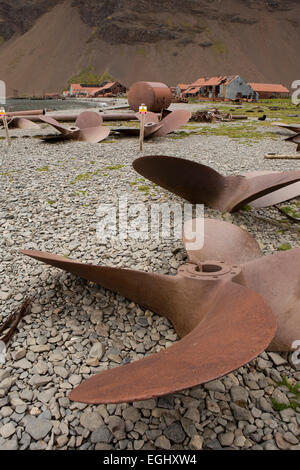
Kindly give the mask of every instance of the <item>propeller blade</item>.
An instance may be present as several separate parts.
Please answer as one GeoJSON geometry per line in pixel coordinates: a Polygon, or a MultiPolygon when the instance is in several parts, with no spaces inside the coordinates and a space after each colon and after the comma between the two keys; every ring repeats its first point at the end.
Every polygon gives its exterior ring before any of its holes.
{"type": "Polygon", "coordinates": [[[162,128],[158,129],[154,132],[152,134],[153,137],[159,137],[164,136],[174,131],[179,128],[185,124],[191,119],[192,113],[188,111],[184,110],[175,110],[170,113],[159,122],[162,124],[162,128]]]}
{"type": "Polygon", "coordinates": [[[28,250],[22,250],[21,253],[44,263],[63,270],[95,283],[113,291],[145,307],[168,317],[170,313],[165,306],[165,300],[170,295],[175,294],[177,282],[175,277],[126,269],[86,264],[61,256],[40,251],[28,250]]]}
{"type": "Polygon", "coordinates": [[[103,122],[103,119],[101,115],[95,112],[91,111],[85,111],[81,113],[80,113],[75,122],[75,126],[81,129],[82,130],[88,128],[95,128],[101,126],[103,122]]]}
{"type": "Polygon", "coordinates": [[[26,129],[30,129],[39,128],[39,126],[35,123],[28,119],[24,118],[15,117],[11,119],[12,120],[8,123],[8,127],[11,128],[26,129]]]}
{"type": "Polygon", "coordinates": [[[69,398],[75,401],[93,404],[131,402],[169,394],[213,380],[226,374],[250,361],[263,351],[270,342],[275,333],[276,327],[275,317],[263,299],[255,293],[244,287],[232,282],[217,281],[217,292],[214,288],[215,297],[210,298],[209,308],[203,313],[203,297],[211,297],[211,287],[216,288],[216,283],[209,281],[203,282],[195,281],[198,287],[198,295],[195,297],[195,289],[186,289],[186,285],[181,286],[184,296],[193,300],[181,313],[186,319],[192,313],[201,319],[196,327],[182,339],[167,349],[138,361],[97,374],[82,383],[69,394],[69,398]]]}
{"type": "MultiPolygon", "coordinates": [[[[250,203],[250,206],[257,209],[267,207],[281,203],[295,198],[300,195],[300,182],[296,182],[298,183],[293,183],[281,189],[272,192],[267,195],[260,198],[256,199],[250,203]]],[[[277,173],[279,172],[266,171],[262,171],[250,172],[245,175],[246,177],[250,177],[264,174],[277,173]]]]}
{"type": "Polygon", "coordinates": [[[275,122],[270,124],[272,125],[285,128],[286,129],[290,130],[296,133],[300,133],[300,125],[294,124],[296,125],[291,124],[279,123],[278,123],[275,122]]]}
{"type": "Polygon", "coordinates": [[[136,159],[133,163],[133,167],[138,173],[164,188],[182,197],[192,203],[201,203],[218,210],[234,212],[246,204],[260,197],[300,180],[300,170],[277,173],[255,176],[251,178],[247,178],[239,175],[225,177],[209,167],[199,163],[179,158],[166,156],[146,156],[136,159]]]}
{"type": "Polygon", "coordinates": [[[278,252],[246,263],[241,266],[247,286],[263,296],[273,311],[277,318],[278,329],[275,337],[268,349],[274,351],[291,351],[293,342],[300,339],[300,247],[283,252],[278,252]]]}
{"type": "Polygon", "coordinates": [[[92,143],[96,143],[101,141],[108,137],[110,133],[110,128],[106,126],[99,126],[97,127],[93,127],[81,128],[77,133],[76,132],[74,137],[76,140],[88,142],[92,143]]]}
{"type": "Polygon", "coordinates": [[[197,222],[199,222],[199,227],[201,222],[196,219],[186,222],[183,229],[183,242],[187,252],[189,262],[197,264],[207,260],[214,259],[225,262],[227,264],[235,265],[244,263],[260,257],[263,255],[257,242],[248,232],[233,224],[221,220],[204,218],[204,243],[202,247],[202,237],[195,237],[195,231],[197,227],[197,222]],[[197,246],[196,239],[200,240],[199,246],[197,246]],[[193,238],[195,242],[191,244],[193,238]]]}
{"type": "MultiPolygon", "coordinates": [[[[267,201],[266,194],[270,199],[271,205],[274,205],[275,201],[279,199],[282,201],[282,197],[284,198],[291,193],[293,194],[295,189],[294,183],[299,187],[299,183],[295,183],[300,181],[300,170],[294,170],[290,171],[266,174],[245,179],[248,181],[248,191],[245,193],[241,202],[232,209],[235,210],[246,204],[258,199],[263,198],[263,207],[267,207],[267,201]],[[290,190],[289,190],[292,183],[294,187],[290,190]],[[274,193],[274,198],[272,197],[274,193]]],[[[253,207],[259,207],[253,204],[253,207]]]]}
{"type": "Polygon", "coordinates": [[[42,121],[50,125],[56,129],[63,134],[66,135],[70,133],[69,129],[66,128],[60,125],[55,119],[50,116],[46,115],[40,115],[39,118],[42,121]]]}
{"type": "Polygon", "coordinates": [[[144,156],[133,161],[133,168],[140,174],[153,182],[192,203],[203,203],[213,208],[218,209],[222,204],[220,197],[222,190],[225,186],[225,178],[210,167],[192,161],[170,156],[144,156]]]}

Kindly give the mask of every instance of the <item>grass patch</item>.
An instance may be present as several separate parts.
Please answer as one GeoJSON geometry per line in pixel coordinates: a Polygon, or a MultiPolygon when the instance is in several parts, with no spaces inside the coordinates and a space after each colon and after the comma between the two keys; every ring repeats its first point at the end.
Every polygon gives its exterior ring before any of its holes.
{"type": "Polygon", "coordinates": [[[278,247],[278,251],[286,251],[291,249],[292,248],[290,244],[289,243],[285,243],[283,244],[278,247]]]}
{"type": "Polygon", "coordinates": [[[118,164],[120,165],[110,166],[109,166],[104,169],[109,170],[118,170],[124,167],[124,165],[122,165],[118,164]]]}
{"type": "Polygon", "coordinates": [[[295,410],[300,407],[300,385],[298,382],[296,385],[292,385],[288,380],[286,376],[283,376],[281,382],[278,382],[278,386],[285,386],[287,387],[289,392],[294,396],[289,399],[289,404],[284,404],[280,403],[273,398],[271,398],[272,405],[274,410],[277,411],[281,411],[285,409],[290,408],[295,410]]]}
{"type": "Polygon", "coordinates": [[[45,167],[37,168],[36,167],[36,171],[43,172],[47,172],[49,171],[49,167],[47,166],[43,166],[45,167]]]}
{"type": "Polygon", "coordinates": [[[78,182],[85,181],[90,178],[94,176],[96,176],[102,173],[102,170],[100,169],[98,169],[93,172],[89,172],[77,175],[70,183],[71,184],[75,184],[78,182]]]}

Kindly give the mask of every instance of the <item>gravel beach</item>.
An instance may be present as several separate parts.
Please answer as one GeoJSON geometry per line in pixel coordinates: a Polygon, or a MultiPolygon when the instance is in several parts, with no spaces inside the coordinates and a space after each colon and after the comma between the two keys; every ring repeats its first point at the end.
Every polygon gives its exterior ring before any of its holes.
{"type": "MultiPolygon", "coordinates": [[[[32,299],[31,309],[19,326],[7,348],[5,363],[0,366],[0,450],[73,449],[120,450],[173,449],[199,450],[204,449],[300,450],[300,408],[288,406],[293,399],[292,386],[300,383],[300,366],[294,366],[288,353],[262,353],[257,359],[220,379],[173,395],[128,404],[88,405],[69,401],[68,394],[74,387],[97,372],[133,361],[162,350],[178,339],[168,320],[142,308],[118,295],[59,270],[19,254],[20,249],[37,249],[63,255],[88,263],[130,268],[174,275],[187,258],[181,239],[139,240],[128,239],[124,241],[98,239],[96,229],[99,219],[96,211],[100,204],[117,204],[118,196],[126,194],[129,203],[151,203],[174,202],[184,204],[183,200],[141,178],[130,165],[140,155],[171,155],[207,164],[225,175],[265,169],[277,171],[299,169],[299,160],[264,160],[265,152],[294,153],[296,147],[284,140],[276,128],[264,126],[263,131],[273,132],[276,138],[244,141],[220,135],[190,135],[183,138],[179,133],[146,141],[140,154],[138,139],[109,136],[107,140],[96,144],[72,141],[63,143],[47,144],[36,138],[40,130],[11,130],[12,145],[8,152],[5,139],[0,140],[0,150],[3,161],[0,173],[0,277],[0,322],[18,307],[27,295],[32,299]]],[[[204,215],[229,221],[248,230],[257,240],[265,254],[273,253],[283,245],[299,246],[299,225],[284,223],[282,214],[273,208],[237,212],[230,215],[206,208],[204,215]]],[[[216,124],[188,123],[184,130],[192,133],[193,126],[220,126],[216,124]]],[[[199,105],[175,104],[171,108],[197,110],[199,105]]],[[[53,129],[43,124],[42,133],[53,133],[53,129]]],[[[227,123],[232,127],[242,123],[227,123]]]]}

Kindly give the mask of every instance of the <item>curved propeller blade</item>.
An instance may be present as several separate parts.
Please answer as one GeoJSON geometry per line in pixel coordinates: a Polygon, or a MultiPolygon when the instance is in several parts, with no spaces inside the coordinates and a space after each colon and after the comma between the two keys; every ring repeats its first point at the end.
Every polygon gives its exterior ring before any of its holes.
{"type": "Polygon", "coordinates": [[[74,138],[80,141],[83,141],[92,143],[96,143],[101,141],[107,138],[110,133],[110,128],[106,126],[99,126],[97,127],[92,127],[82,128],[77,132],[75,134],[74,138]]]}
{"type": "Polygon", "coordinates": [[[290,130],[296,133],[299,133],[300,131],[300,125],[294,124],[296,125],[291,124],[279,123],[278,123],[275,122],[270,124],[278,127],[282,127],[286,129],[290,130]]]}
{"type": "Polygon", "coordinates": [[[275,337],[268,349],[274,351],[291,351],[293,342],[300,339],[300,249],[296,248],[283,252],[278,252],[244,264],[241,266],[247,285],[251,288],[263,296],[272,309],[277,319],[278,329],[275,337]]]}
{"type": "Polygon", "coordinates": [[[95,112],[91,111],[85,111],[81,113],[80,113],[75,122],[75,126],[81,129],[82,130],[88,128],[95,128],[101,126],[103,122],[103,119],[101,115],[95,112]]]}
{"type": "Polygon", "coordinates": [[[281,188],[300,180],[300,170],[256,176],[251,178],[246,178],[240,175],[230,176],[223,176],[211,168],[202,164],[179,158],[166,156],[147,156],[136,159],[133,163],[133,167],[138,173],[166,189],[182,197],[192,203],[203,203],[214,209],[233,212],[237,210],[246,204],[273,191],[281,188]]]}
{"type": "MultiPolygon", "coordinates": [[[[207,260],[214,259],[233,265],[241,264],[263,256],[258,243],[247,231],[233,224],[221,220],[204,218],[203,220],[204,226],[204,242],[203,246],[197,246],[197,243],[191,245],[192,239],[196,240],[195,236],[195,232],[197,228],[197,218],[185,223],[183,230],[183,242],[187,252],[189,262],[197,264],[207,260]]],[[[197,238],[202,241],[201,237],[197,238]]]]}
{"type": "MultiPolygon", "coordinates": [[[[99,373],[82,383],[69,394],[69,398],[74,401],[95,404],[129,402],[146,399],[180,391],[212,380],[224,375],[250,361],[263,351],[272,339],[276,329],[275,317],[263,299],[255,293],[244,287],[232,282],[217,281],[217,291],[215,297],[211,298],[209,307],[204,314],[202,304],[211,294],[212,281],[203,282],[195,281],[198,287],[197,296],[192,282],[189,286],[191,290],[184,285],[182,290],[185,297],[192,298],[193,312],[197,317],[202,318],[198,324],[189,334],[166,350],[129,364],[99,373]]],[[[189,304],[182,312],[182,317],[187,318],[191,312],[189,304]]]]}
{"type": "Polygon", "coordinates": [[[140,304],[149,309],[156,311],[160,311],[162,315],[169,317],[169,312],[165,310],[164,304],[167,297],[175,292],[177,283],[174,277],[126,269],[86,264],[67,258],[41,251],[27,250],[22,250],[21,253],[42,262],[71,273],[89,281],[96,283],[140,304]]]}
{"type": "Polygon", "coordinates": [[[225,178],[217,172],[209,167],[192,161],[170,156],[146,156],[134,160],[133,167],[138,173],[171,192],[182,197],[192,203],[204,203],[213,208],[219,208],[221,203],[219,195],[225,185],[225,178]]]}
{"type": "Polygon", "coordinates": [[[40,115],[39,118],[42,121],[50,125],[63,134],[66,135],[70,133],[70,130],[60,125],[55,119],[50,116],[46,115],[40,115]]]}
{"type": "Polygon", "coordinates": [[[170,113],[159,122],[162,124],[162,128],[158,129],[152,133],[152,137],[159,137],[164,136],[174,131],[179,128],[185,124],[191,119],[192,113],[188,111],[184,110],[175,110],[170,113]]]}
{"type": "Polygon", "coordinates": [[[13,117],[8,124],[8,127],[11,128],[26,129],[30,129],[39,128],[39,126],[35,123],[30,120],[25,118],[13,117]]]}
{"type": "MultiPolygon", "coordinates": [[[[296,182],[298,183],[293,183],[281,189],[272,192],[267,195],[257,199],[251,202],[250,206],[257,209],[267,207],[281,203],[295,198],[300,195],[300,182],[296,182]]],[[[275,173],[279,172],[275,172],[264,170],[266,171],[262,171],[250,172],[245,174],[246,178],[259,175],[275,173]]]]}

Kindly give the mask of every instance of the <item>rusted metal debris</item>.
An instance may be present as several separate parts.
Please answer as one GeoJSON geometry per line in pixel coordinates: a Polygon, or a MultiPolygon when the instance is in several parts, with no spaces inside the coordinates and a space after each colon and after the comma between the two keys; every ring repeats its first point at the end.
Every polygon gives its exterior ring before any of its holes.
{"type": "Polygon", "coordinates": [[[235,212],[245,205],[261,197],[285,187],[300,180],[300,170],[289,171],[278,173],[273,173],[250,177],[240,175],[224,176],[208,166],[184,159],[168,156],[147,156],[136,159],[133,163],[134,169],[140,174],[155,183],[192,203],[206,204],[209,207],[222,211],[235,212]]]}
{"type": "Polygon", "coordinates": [[[204,245],[198,249],[189,250],[187,246],[191,238],[191,228],[196,226],[195,220],[184,227],[184,242],[188,256],[188,261],[197,264],[201,262],[208,262],[213,253],[215,258],[231,264],[241,269],[242,285],[253,290],[262,296],[275,314],[277,322],[277,332],[267,349],[271,351],[293,351],[293,343],[300,338],[300,293],[298,287],[300,275],[300,249],[296,248],[283,252],[277,252],[271,255],[264,256],[254,238],[244,230],[230,223],[212,219],[205,219],[204,240],[204,245]]]}
{"type": "Polygon", "coordinates": [[[17,111],[11,112],[13,111],[9,111],[6,113],[7,117],[15,117],[30,116],[34,115],[34,116],[47,114],[45,109],[39,109],[37,110],[33,110],[17,111]]]}
{"type": "Polygon", "coordinates": [[[0,327],[0,340],[6,344],[9,342],[13,335],[13,334],[22,318],[26,313],[31,303],[31,299],[30,298],[26,298],[22,303],[20,307],[8,317],[8,318],[0,327]],[[7,330],[8,330],[4,335],[2,334],[7,330]]]}
{"type": "Polygon", "coordinates": [[[109,127],[102,126],[102,118],[97,112],[85,111],[78,116],[75,122],[75,126],[66,128],[61,125],[53,118],[49,116],[40,116],[40,120],[50,125],[61,133],[57,135],[43,136],[43,140],[47,141],[68,140],[78,140],[92,143],[96,143],[105,139],[109,135],[110,131],[109,127]]]}
{"type": "Polygon", "coordinates": [[[213,123],[218,121],[219,122],[225,122],[235,120],[244,120],[248,119],[248,115],[234,115],[230,113],[221,113],[217,108],[213,108],[210,110],[205,110],[201,111],[201,110],[194,112],[190,120],[196,122],[200,122],[213,123]]]}
{"type": "Polygon", "coordinates": [[[164,109],[167,109],[170,105],[172,101],[172,94],[170,88],[166,85],[160,82],[147,82],[141,81],[133,84],[130,88],[128,94],[128,101],[130,108],[137,112],[139,110],[139,106],[143,103],[147,106],[148,111],[155,112],[160,112],[164,109]]]}
{"type": "Polygon", "coordinates": [[[171,276],[126,269],[84,264],[64,257],[44,252],[27,250],[21,252],[37,260],[79,276],[113,291],[169,319],[182,339],[167,349],[138,361],[97,374],[76,387],[68,396],[72,400],[87,403],[115,403],[142,400],[175,392],[210,381],[224,375],[250,361],[263,351],[270,343],[276,331],[276,322],[274,314],[261,295],[243,286],[243,276],[239,267],[213,260],[196,263],[189,262],[180,267],[176,276],[171,276]]]}
{"type": "MultiPolygon", "coordinates": [[[[191,116],[191,112],[184,110],[176,110],[165,113],[165,117],[163,117],[160,121],[158,115],[152,112],[148,112],[145,116],[144,135],[145,138],[160,137],[164,136],[174,131],[188,122],[191,116]]],[[[112,129],[116,132],[128,135],[133,135],[138,136],[140,131],[139,128],[121,128],[112,129]]],[[[137,118],[140,119],[140,115],[137,113],[137,118]]]]}

